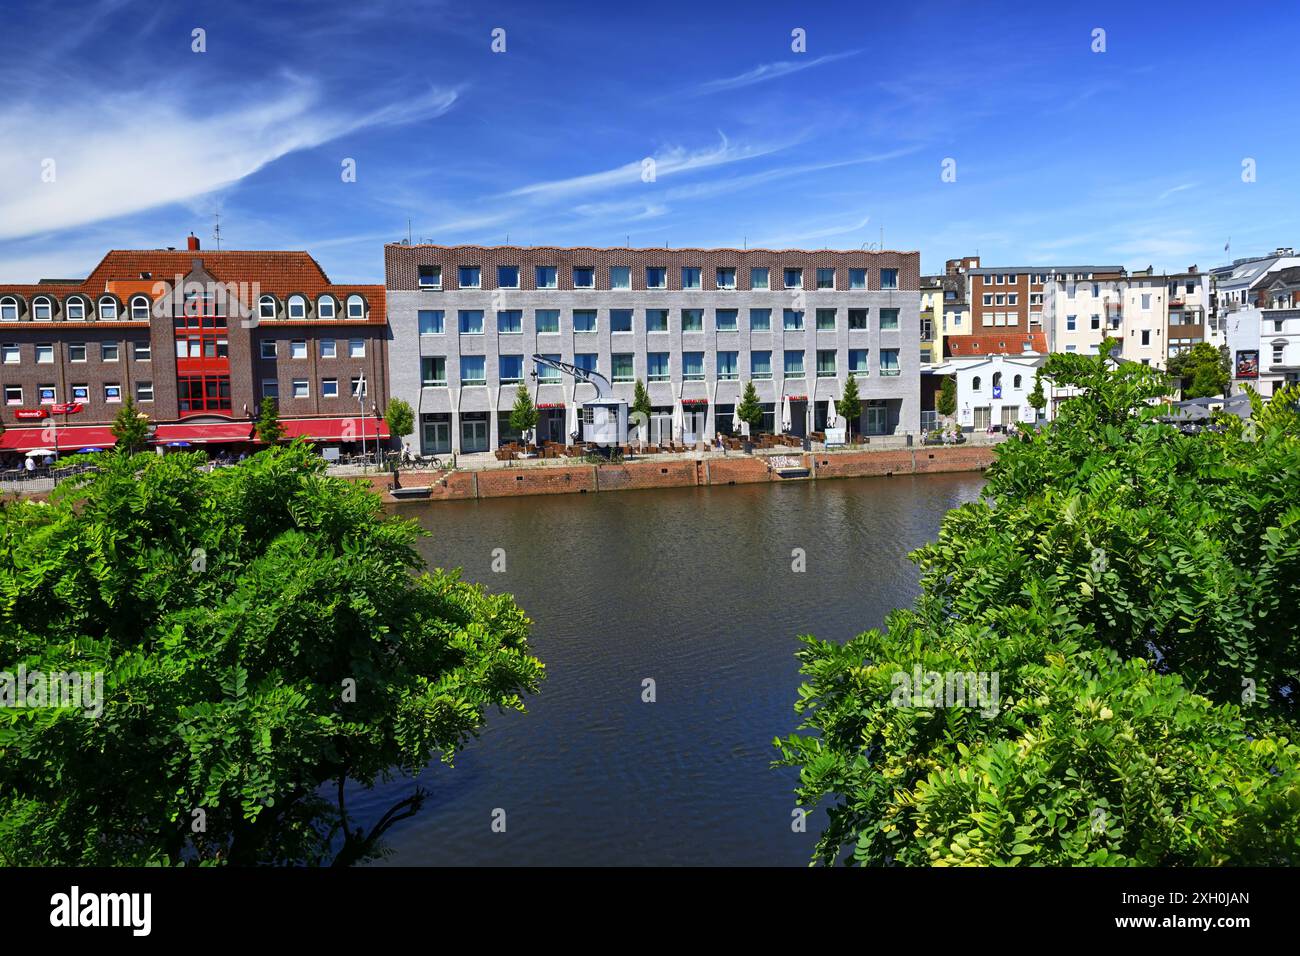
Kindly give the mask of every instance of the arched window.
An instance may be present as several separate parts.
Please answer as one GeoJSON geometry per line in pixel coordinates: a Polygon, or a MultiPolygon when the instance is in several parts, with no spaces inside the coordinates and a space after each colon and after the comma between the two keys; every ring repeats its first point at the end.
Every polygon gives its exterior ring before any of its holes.
{"type": "Polygon", "coordinates": [[[303,296],[294,294],[289,297],[287,305],[287,314],[290,319],[302,319],[306,317],[306,300],[303,296]]]}
{"type": "Polygon", "coordinates": [[[982,377],[976,376],[972,379],[972,392],[980,392],[982,383],[980,378],[982,377]]]}
{"type": "Polygon", "coordinates": [[[1016,374],[1013,380],[1013,385],[1014,389],[1019,390],[1022,388],[1022,375],[1016,374]]]}
{"type": "Polygon", "coordinates": [[[100,320],[116,320],[118,317],[118,304],[116,300],[110,296],[106,296],[99,299],[98,312],[100,320]]]}
{"type": "Polygon", "coordinates": [[[995,389],[1001,386],[1002,378],[1002,372],[995,372],[992,377],[992,384],[995,389]]]}
{"type": "Polygon", "coordinates": [[[33,319],[38,320],[46,321],[52,319],[52,301],[49,297],[43,296],[38,296],[33,301],[33,319]]]}
{"type": "Polygon", "coordinates": [[[141,295],[133,297],[130,301],[130,316],[133,321],[147,321],[149,318],[150,307],[148,297],[141,295]]]}
{"type": "Polygon", "coordinates": [[[65,318],[70,321],[84,321],[86,317],[86,301],[78,296],[68,297],[65,303],[65,318]]]}
{"type": "Polygon", "coordinates": [[[347,302],[347,317],[350,319],[364,319],[366,314],[365,301],[361,295],[353,294],[348,297],[347,302]]]}
{"type": "Polygon", "coordinates": [[[317,302],[317,319],[330,320],[336,318],[336,303],[332,297],[328,295],[322,295],[317,302]]]}
{"type": "Polygon", "coordinates": [[[19,306],[18,301],[15,297],[7,296],[0,300],[0,321],[18,321],[19,306]]]}
{"type": "Polygon", "coordinates": [[[259,308],[258,317],[262,320],[275,320],[277,312],[277,304],[275,298],[270,295],[262,295],[259,300],[259,308]]]}

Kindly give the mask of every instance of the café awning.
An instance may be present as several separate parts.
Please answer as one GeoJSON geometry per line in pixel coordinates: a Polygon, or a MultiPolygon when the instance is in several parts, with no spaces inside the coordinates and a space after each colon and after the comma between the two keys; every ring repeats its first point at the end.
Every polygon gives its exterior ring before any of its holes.
{"type": "Polygon", "coordinates": [[[362,440],[387,439],[389,435],[387,424],[382,418],[366,417],[298,419],[283,419],[281,423],[283,427],[285,440],[302,437],[310,440],[332,442],[358,442],[362,440]]]}
{"type": "MultiPolygon", "coordinates": [[[[111,447],[117,442],[109,426],[61,426],[57,427],[57,442],[60,452],[73,453],[78,448],[94,446],[111,447]]],[[[54,448],[56,429],[47,425],[39,428],[7,428],[0,437],[0,451],[26,451],[38,448],[54,448]]]]}

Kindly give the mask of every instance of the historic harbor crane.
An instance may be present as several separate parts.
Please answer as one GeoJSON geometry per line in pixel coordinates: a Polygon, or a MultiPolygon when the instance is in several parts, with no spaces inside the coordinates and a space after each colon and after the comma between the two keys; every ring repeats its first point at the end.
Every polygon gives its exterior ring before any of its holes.
{"type": "Polygon", "coordinates": [[[570,376],[578,382],[590,384],[596,391],[595,397],[582,402],[580,420],[581,440],[610,448],[626,445],[628,433],[628,402],[613,395],[612,382],[602,374],[535,353],[532,357],[535,365],[529,376],[537,380],[536,365],[543,365],[570,376]]]}

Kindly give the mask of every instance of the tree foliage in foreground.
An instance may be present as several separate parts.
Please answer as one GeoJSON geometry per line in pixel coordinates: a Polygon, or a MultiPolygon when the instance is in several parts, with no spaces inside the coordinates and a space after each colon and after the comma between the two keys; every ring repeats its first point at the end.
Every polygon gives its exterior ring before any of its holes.
{"type": "Polygon", "coordinates": [[[1300,422],[1294,388],[1257,407],[1252,423],[1228,419],[1194,437],[1154,421],[1161,374],[1137,364],[1110,364],[1101,356],[1051,355],[1044,372],[1056,385],[1080,389],[1049,428],[1001,446],[982,500],[950,511],[935,542],[916,551],[923,590],[913,607],[890,613],[885,627],[841,644],[803,637],[800,732],[778,742],[782,764],[801,768],[797,799],[806,808],[826,802],[830,820],[817,845],[814,861],[883,865],[1026,864],[1068,865],[1295,864],[1300,861],[1300,771],[1296,738],[1300,635],[1300,422]],[[969,707],[893,705],[896,676],[918,666],[925,672],[998,673],[1000,703],[991,717],[969,707]]]}
{"type": "Polygon", "coordinates": [[[100,455],[97,470],[60,484],[48,505],[6,502],[0,513],[0,659],[8,670],[104,672],[104,705],[98,720],[77,710],[0,708],[0,862],[8,864],[349,863],[375,856],[386,828],[418,810],[424,794],[417,789],[376,820],[359,821],[347,809],[345,792],[422,770],[436,755],[446,762],[480,730],[488,708],[524,710],[524,695],[536,691],[543,669],[527,648],[528,621],[512,600],[458,580],[456,572],[427,572],[413,545],[421,532],[414,523],[384,516],[378,498],[354,483],[326,477],[320,459],[300,444],[261,452],[238,467],[201,471],[202,455],[100,455]]]}

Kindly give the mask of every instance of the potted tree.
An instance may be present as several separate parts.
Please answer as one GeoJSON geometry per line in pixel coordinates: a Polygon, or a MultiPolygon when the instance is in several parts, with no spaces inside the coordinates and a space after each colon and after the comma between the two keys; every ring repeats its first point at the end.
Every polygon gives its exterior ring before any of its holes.
{"type": "Polygon", "coordinates": [[[754,432],[762,422],[763,412],[753,381],[748,381],[744,388],[741,400],[736,410],[737,417],[749,426],[750,433],[743,441],[743,449],[746,454],[753,454],[753,444],[752,437],[754,432]]]}

